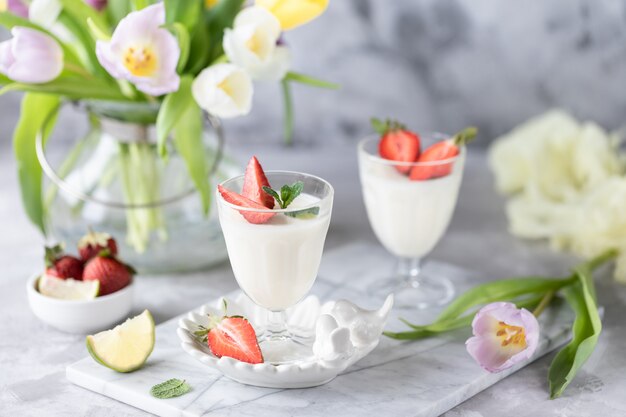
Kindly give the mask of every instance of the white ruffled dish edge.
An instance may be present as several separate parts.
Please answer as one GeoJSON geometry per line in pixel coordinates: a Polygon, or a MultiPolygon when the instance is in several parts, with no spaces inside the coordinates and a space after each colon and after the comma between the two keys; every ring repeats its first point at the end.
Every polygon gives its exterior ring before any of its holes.
{"type": "Polygon", "coordinates": [[[200,325],[207,326],[209,314],[221,315],[224,299],[228,304],[228,315],[241,315],[247,318],[255,329],[263,328],[267,314],[244,294],[240,292],[231,298],[221,297],[188,313],[186,317],[180,319],[177,331],[183,350],[199,361],[217,370],[226,376],[238,382],[250,385],[274,388],[303,388],[321,385],[330,381],[350,366],[370,353],[378,344],[389,313],[393,305],[393,295],[389,295],[380,309],[372,311],[363,309],[346,300],[330,301],[322,305],[316,296],[310,295],[297,305],[287,310],[287,320],[289,325],[310,331],[316,337],[313,349],[316,360],[303,363],[286,364],[277,366],[267,363],[253,365],[227,357],[218,358],[212,354],[208,346],[197,339],[193,334],[200,325]]]}

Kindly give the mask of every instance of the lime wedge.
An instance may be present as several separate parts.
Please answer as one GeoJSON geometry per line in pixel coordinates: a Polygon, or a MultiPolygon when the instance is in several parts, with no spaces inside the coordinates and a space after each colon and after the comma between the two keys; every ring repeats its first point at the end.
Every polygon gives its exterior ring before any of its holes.
{"type": "Polygon", "coordinates": [[[155,338],[155,327],[153,317],[149,311],[145,310],[142,314],[130,319],[110,330],[87,336],[86,343],[88,351],[97,362],[118,372],[131,372],[137,370],[144,364],[154,348],[155,338]]]}
{"type": "Polygon", "coordinates": [[[100,284],[99,280],[89,281],[85,281],[75,280],[70,278],[66,279],[61,279],[44,273],[37,282],[37,289],[42,294],[54,298],[66,300],[89,300],[94,299],[99,294],[100,284]]]}

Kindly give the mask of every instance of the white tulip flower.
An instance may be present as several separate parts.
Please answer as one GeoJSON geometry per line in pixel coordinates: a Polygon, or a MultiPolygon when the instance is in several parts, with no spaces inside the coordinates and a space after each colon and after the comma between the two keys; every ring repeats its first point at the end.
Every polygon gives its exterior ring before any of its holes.
{"type": "Polygon", "coordinates": [[[249,75],[242,69],[236,65],[223,63],[210,66],[204,69],[195,79],[192,84],[192,93],[195,100],[201,108],[209,113],[222,118],[231,118],[249,113],[252,104],[253,88],[252,81],[249,75]]]}
{"type": "Polygon", "coordinates": [[[232,29],[225,29],[223,44],[224,51],[231,62],[243,68],[255,79],[272,80],[276,81],[282,79],[290,68],[291,62],[290,51],[286,46],[278,44],[281,31],[280,23],[276,17],[264,8],[254,6],[243,9],[236,17],[232,29]]]}

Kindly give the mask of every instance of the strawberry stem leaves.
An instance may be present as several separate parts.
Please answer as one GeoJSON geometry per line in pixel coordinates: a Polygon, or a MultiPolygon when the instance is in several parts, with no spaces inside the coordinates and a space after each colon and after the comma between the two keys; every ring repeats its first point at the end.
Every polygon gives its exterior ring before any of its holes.
{"type": "Polygon", "coordinates": [[[478,131],[477,127],[468,127],[460,131],[455,134],[452,139],[456,146],[462,146],[467,144],[474,140],[477,135],[478,131]]]}
{"type": "Polygon", "coordinates": [[[372,126],[375,131],[382,136],[390,132],[401,130],[406,130],[406,126],[398,121],[390,119],[386,119],[383,121],[379,119],[372,117],[370,120],[372,126]]]}

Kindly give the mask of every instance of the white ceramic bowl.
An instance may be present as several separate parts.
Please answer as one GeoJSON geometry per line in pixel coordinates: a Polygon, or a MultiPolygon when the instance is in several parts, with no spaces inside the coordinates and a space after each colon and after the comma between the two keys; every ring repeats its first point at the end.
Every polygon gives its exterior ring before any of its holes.
{"type": "Polygon", "coordinates": [[[108,329],[127,317],[133,306],[133,292],[134,284],[132,283],[123,289],[109,295],[98,297],[92,300],[61,300],[43,295],[37,291],[36,286],[39,275],[34,275],[27,283],[27,294],[31,310],[40,320],[53,327],[64,332],[88,334],[108,329]]]}

